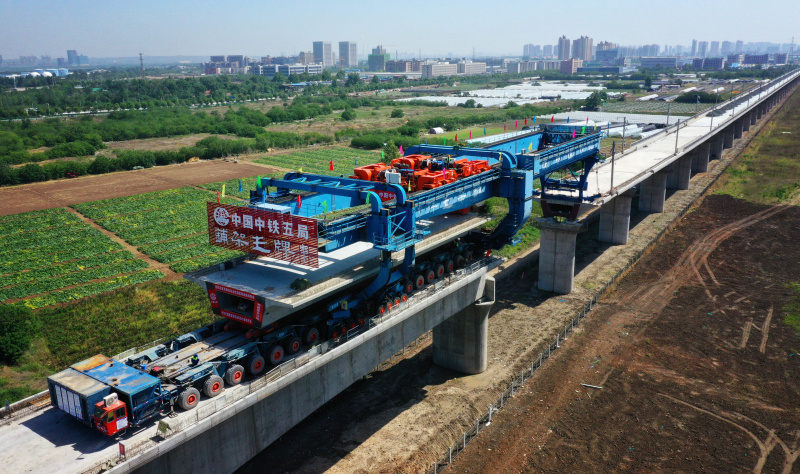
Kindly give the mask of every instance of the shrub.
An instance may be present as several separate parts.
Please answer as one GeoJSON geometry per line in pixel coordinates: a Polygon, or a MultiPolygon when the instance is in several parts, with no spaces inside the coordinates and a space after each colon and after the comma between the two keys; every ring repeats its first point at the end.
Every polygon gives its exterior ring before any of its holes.
{"type": "Polygon", "coordinates": [[[342,120],[346,120],[347,121],[355,119],[357,115],[355,111],[352,109],[346,109],[342,112],[341,116],[342,120]]]}
{"type": "Polygon", "coordinates": [[[391,118],[401,118],[405,115],[404,114],[403,110],[398,108],[399,109],[394,109],[391,113],[391,118]]]}
{"type": "Polygon", "coordinates": [[[10,304],[0,304],[0,359],[10,364],[16,363],[17,361],[29,347],[38,330],[38,321],[32,311],[28,308],[22,305],[10,304]]]}

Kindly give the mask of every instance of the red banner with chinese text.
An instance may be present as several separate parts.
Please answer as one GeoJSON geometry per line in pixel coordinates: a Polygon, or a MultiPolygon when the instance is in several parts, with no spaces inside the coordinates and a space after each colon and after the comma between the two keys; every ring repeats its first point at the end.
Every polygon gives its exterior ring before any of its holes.
{"type": "Polygon", "coordinates": [[[318,249],[317,222],[313,219],[244,207],[208,202],[207,206],[209,233],[209,244],[258,255],[316,268],[318,267],[318,249]]]}

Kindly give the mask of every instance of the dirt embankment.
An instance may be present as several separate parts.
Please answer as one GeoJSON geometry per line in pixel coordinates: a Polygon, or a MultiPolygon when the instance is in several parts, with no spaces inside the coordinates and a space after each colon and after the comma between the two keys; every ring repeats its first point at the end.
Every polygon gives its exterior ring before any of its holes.
{"type": "Polygon", "coordinates": [[[800,358],[796,331],[782,323],[785,305],[799,296],[786,285],[800,280],[800,208],[788,206],[759,206],[725,196],[711,196],[694,212],[690,214],[624,279],[615,292],[593,311],[586,324],[493,421],[454,463],[453,472],[525,471],[574,472],[643,471],[714,472],[793,472],[800,452],[800,358]],[[604,387],[600,389],[584,387],[581,383],[604,387]]]}

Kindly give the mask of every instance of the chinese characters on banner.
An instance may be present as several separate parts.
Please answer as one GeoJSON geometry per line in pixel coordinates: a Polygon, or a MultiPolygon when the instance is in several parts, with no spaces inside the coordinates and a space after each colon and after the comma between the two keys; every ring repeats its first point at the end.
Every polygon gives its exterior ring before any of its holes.
{"type": "Polygon", "coordinates": [[[377,190],[373,189],[372,191],[376,193],[380,197],[381,201],[390,201],[396,199],[396,196],[394,192],[389,191],[377,190]]]}
{"type": "Polygon", "coordinates": [[[209,234],[209,243],[213,245],[317,268],[318,264],[318,244],[316,220],[307,218],[238,206],[232,206],[208,201],[207,205],[209,234]]]}

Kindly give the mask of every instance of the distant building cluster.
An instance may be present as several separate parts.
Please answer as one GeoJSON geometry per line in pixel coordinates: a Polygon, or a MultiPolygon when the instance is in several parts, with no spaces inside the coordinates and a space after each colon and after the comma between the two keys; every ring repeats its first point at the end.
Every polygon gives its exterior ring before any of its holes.
{"type": "Polygon", "coordinates": [[[601,41],[595,45],[593,39],[583,35],[574,41],[562,34],[554,45],[523,44],[522,59],[508,62],[502,66],[510,73],[521,73],[549,69],[558,69],[567,74],[578,72],[620,73],[628,72],[637,67],[652,69],[676,69],[688,64],[696,68],[709,69],[770,64],[782,65],[790,62],[795,44],[755,43],[745,43],[741,41],[703,41],[693,40],[691,48],[680,45],[662,45],[654,44],[634,46],[624,46],[606,41],[601,41]]]}
{"type": "Polygon", "coordinates": [[[483,62],[475,62],[470,60],[462,59],[461,60],[441,61],[426,61],[421,67],[422,78],[435,78],[444,76],[469,75],[476,75],[486,73],[487,67],[487,63],[483,62]]]}

